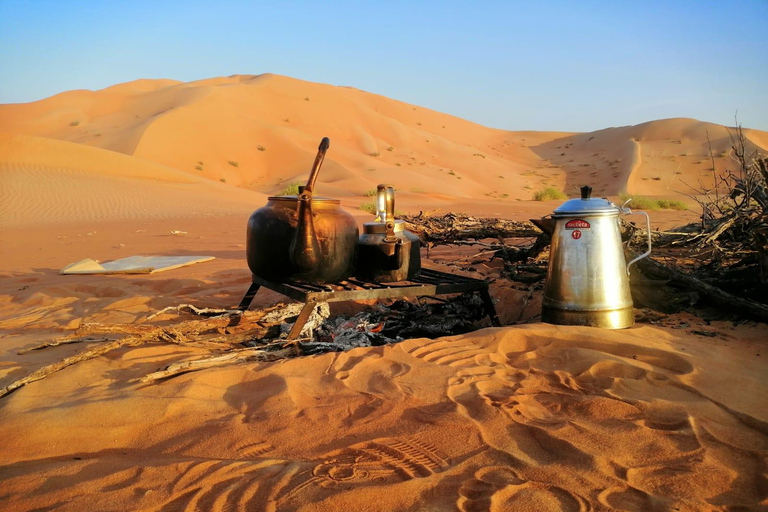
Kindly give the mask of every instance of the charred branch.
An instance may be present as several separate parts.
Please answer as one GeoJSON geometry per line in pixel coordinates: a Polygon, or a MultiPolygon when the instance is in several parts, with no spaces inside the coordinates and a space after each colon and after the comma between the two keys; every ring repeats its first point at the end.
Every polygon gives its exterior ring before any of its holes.
{"type": "Polygon", "coordinates": [[[414,216],[403,216],[407,229],[417,234],[422,241],[429,245],[451,244],[457,241],[468,240],[497,239],[534,237],[542,233],[528,221],[517,221],[495,218],[477,218],[461,214],[450,213],[442,216],[425,216],[421,214],[414,216]]]}

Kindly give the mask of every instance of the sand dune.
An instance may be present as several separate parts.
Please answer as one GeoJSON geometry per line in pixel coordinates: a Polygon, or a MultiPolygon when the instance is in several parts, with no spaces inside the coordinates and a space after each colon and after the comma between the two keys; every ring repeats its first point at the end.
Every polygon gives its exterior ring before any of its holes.
{"type": "MultiPolygon", "coordinates": [[[[537,153],[565,171],[565,190],[573,190],[583,183],[594,182],[596,191],[605,195],[617,195],[621,193],[674,197],[692,193],[692,189],[701,189],[700,182],[708,186],[712,185],[711,172],[713,158],[717,169],[737,168],[733,157],[731,135],[736,136],[735,129],[691,119],[678,118],[654,121],[634,126],[607,129],[560,138],[535,147],[537,153]]],[[[745,130],[749,151],[768,153],[764,132],[745,130]]]]}
{"type": "MultiPolygon", "coordinates": [[[[266,193],[279,192],[287,182],[302,181],[321,137],[330,136],[333,146],[320,179],[325,194],[360,199],[380,182],[394,183],[407,201],[439,198],[499,200],[530,199],[534,190],[553,185],[574,196],[580,184],[590,184],[601,193],[614,195],[625,191],[634,194],[675,196],[690,189],[711,165],[706,139],[708,130],[718,165],[727,164],[730,141],[725,127],[689,119],[670,119],[582,134],[554,132],[513,132],[491,129],[444,114],[355,89],[307,82],[267,73],[258,76],[242,75],[184,83],[165,80],[139,80],[97,91],[74,91],[29,104],[0,105],[0,131],[54,138],[121,152],[195,175],[266,193]]],[[[754,130],[745,131],[753,144],[766,149],[767,134],[754,130]]]]}
{"type": "Polygon", "coordinates": [[[0,133],[0,227],[20,227],[35,224],[113,220],[119,219],[193,216],[227,214],[235,212],[248,213],[266,202],[266,197],[258,193],[234,188],[157,164],[110,151],[57,140],[0,133]]]}
{"type": "Polygon", "coordinates": [[[442,182],[439,193],[462,197],[482,196],[492,192],[526,199],[531,195],[521,189],[529,182],[519,174],[529,168],[532,157],[526,150],[512,151],[516,144],[505,140],[505,134],[447,115],[350,88],[336,87],[267,74],[203,80],[189,83],[130,83],[87,94],[61,95],[32,104],[0,106],[0,130],[49,137],[115,150],[218,181],[222,177],[230,184],[272,193],[305,175],[321,138],[328,135],[333,143],[321,181],[329,185],[326,192],[335,196],[360,195],[384,180],[395,183],[403,191],[432,189],[436,178],[442,182]]]}

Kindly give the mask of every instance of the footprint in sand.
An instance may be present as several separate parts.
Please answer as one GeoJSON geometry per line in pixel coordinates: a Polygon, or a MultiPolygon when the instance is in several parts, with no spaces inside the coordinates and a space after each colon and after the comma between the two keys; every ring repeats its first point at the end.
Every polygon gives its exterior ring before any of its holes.
{"type": "Polygon", "coordinates": [[[473,478],[463,481],[458,491],[457,507],[462,512],[491,512],[524,509],[534,503],[537,511],[577,512],[591,510],[588,502],[582,497],[556,486],[537,482],[527,481],[511,468],[503,466],[493,466],[483,468],[476,472],[473,478]]]}
{"type": "Polygon", "coordinates": [[[636,511],[646,511],[659,510],[657,498],[655,505],[653,499],[648,493],[632,487],[626,488],[615,488],[607,489],[598,495],[598,501],[611,510],[635,512],[636,511]]]}
{"type": "Polygon", "coordinates": [[[458,491],[459,497],[456,504],[461,512],[478,512],[491,510],[491,502],[493,497],[499,490],[509,486],[518,486],[525,483],[512,468],[500,466],[489,466],[481,469],[475,473],[474,477],[463,481],[458,491]]]}
{"type": "Polygon", "coordinates": [[[416,340],[408,340],[399,344],[398,347],[413,356],[429,363],[454,367],[466,367],[474,365],[478,356],[486,355],[488,351],[487,349],[480,347],[468,340],[456,339],[440,339],[424,341],[420,339],[416,340]]]}
{"type": "Polygon", "coordinates": [[[280,494],[291,477],[302,469],[300,464],[278,459],[264,459],[257,461],[204,460],[184,464],[180,467],[172,467],[168,470],[182,473],[171,486],[170,493],[176,497],[157,508],[151,509],[155,512],[233,512],[241,510],[263,510],[264,504],[274,501],[280,494]]]}
{"type": "Polygon", "coordinates": [[[254,459],[272,451],[274,448],[271,444],[265,441],[257,441],[259,442],[245,443],[238,446],[236,448],[239,458],[246,459],[254,459]]]}
{"type": "Polygon", "coordinates": [[[296,484],[285,495],[289,499],[308,490],[311,494],[311,488],[329,489],[341,484],[352,485],[390,484],[430,476],[443,470],[451,464],[450,458],[440,453],[433,445],[412,439],[398,438],[387,438],[370,442],[358,444],[327,455],[325,460],[306,472],[301,482],[296,484]]]}
{"type": "MultiPolygon", "coordinates": [[[[233,460],[206,460],[182,463],[171,470],[181,475],[171,484],[170,494],[177,497],[152,510],[156,512],[191,512],[195,511],[232,512],[243,510],[263,510],[266,503],[274,503],[277,509],[295,509],[298,504],[318,503],[344,488],[398,483],[417,478],[424,478],[443,471],[451,465],[451,460],[432,445],[412,438],[384,438],[358,444],[328,454],[319,462],[297,462],[275,459],[233,460]]],[[[268,448],[267,443],[252,443],[241,446],[241,453],[257,453],[268,448]]]]}
{"type": "Polygon", "coordinates": [[[562,382],[568,382],[555,374],[530,369],[525,371],[507,367],[477,368],[466,371],[462,370],[449,382],[448,397],[458,405],[458,410],[476,424],[486,444],[492,448],[505,452],[529,464],[533,465],[552,463],[565,457],[578,464],[587,465],[591,463],[591,457],[571,443],[550,433],[566,424],[566,419],[561,412],[583,396],[579,391],[569,388],[562,382]]]}

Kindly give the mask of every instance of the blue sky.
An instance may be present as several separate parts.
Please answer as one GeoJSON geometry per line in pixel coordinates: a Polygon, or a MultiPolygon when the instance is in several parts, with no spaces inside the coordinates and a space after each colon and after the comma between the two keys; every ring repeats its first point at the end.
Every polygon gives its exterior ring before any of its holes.
{"type": "Polygon", "coordinates": [[[317,82],[351,86],[502,129],[587,131],[671,117],[690,117],[732,126],[737,111],[741,125],[768,130],[768,0],[673,1],[483,2],[355,2],[141,1],[31,1],[0,0],[0,103],[30,102],[70,89],[97,89],[140,78],[170,78],[184,81],[235,74],[276,73],[317,82]]]}

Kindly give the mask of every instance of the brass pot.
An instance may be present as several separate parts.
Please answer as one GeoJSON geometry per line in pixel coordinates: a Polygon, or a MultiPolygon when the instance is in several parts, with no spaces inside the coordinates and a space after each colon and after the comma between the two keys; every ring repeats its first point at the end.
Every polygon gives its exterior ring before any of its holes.
{"type": "Polygon", "coordinates": [[[253,274],[271,282],[286,282],[299,281],[317,283],[335,283],[351,277],[354,269],[359,231],[355,219],[342,209],[338,200],[318,197],[313,198],[313,188],[330,141],[325,137],[321,143],[307,183],[298,196],[270,196],[267,205],[255,211],[248,221],[246,251],[248,265],[253,274]]]}

